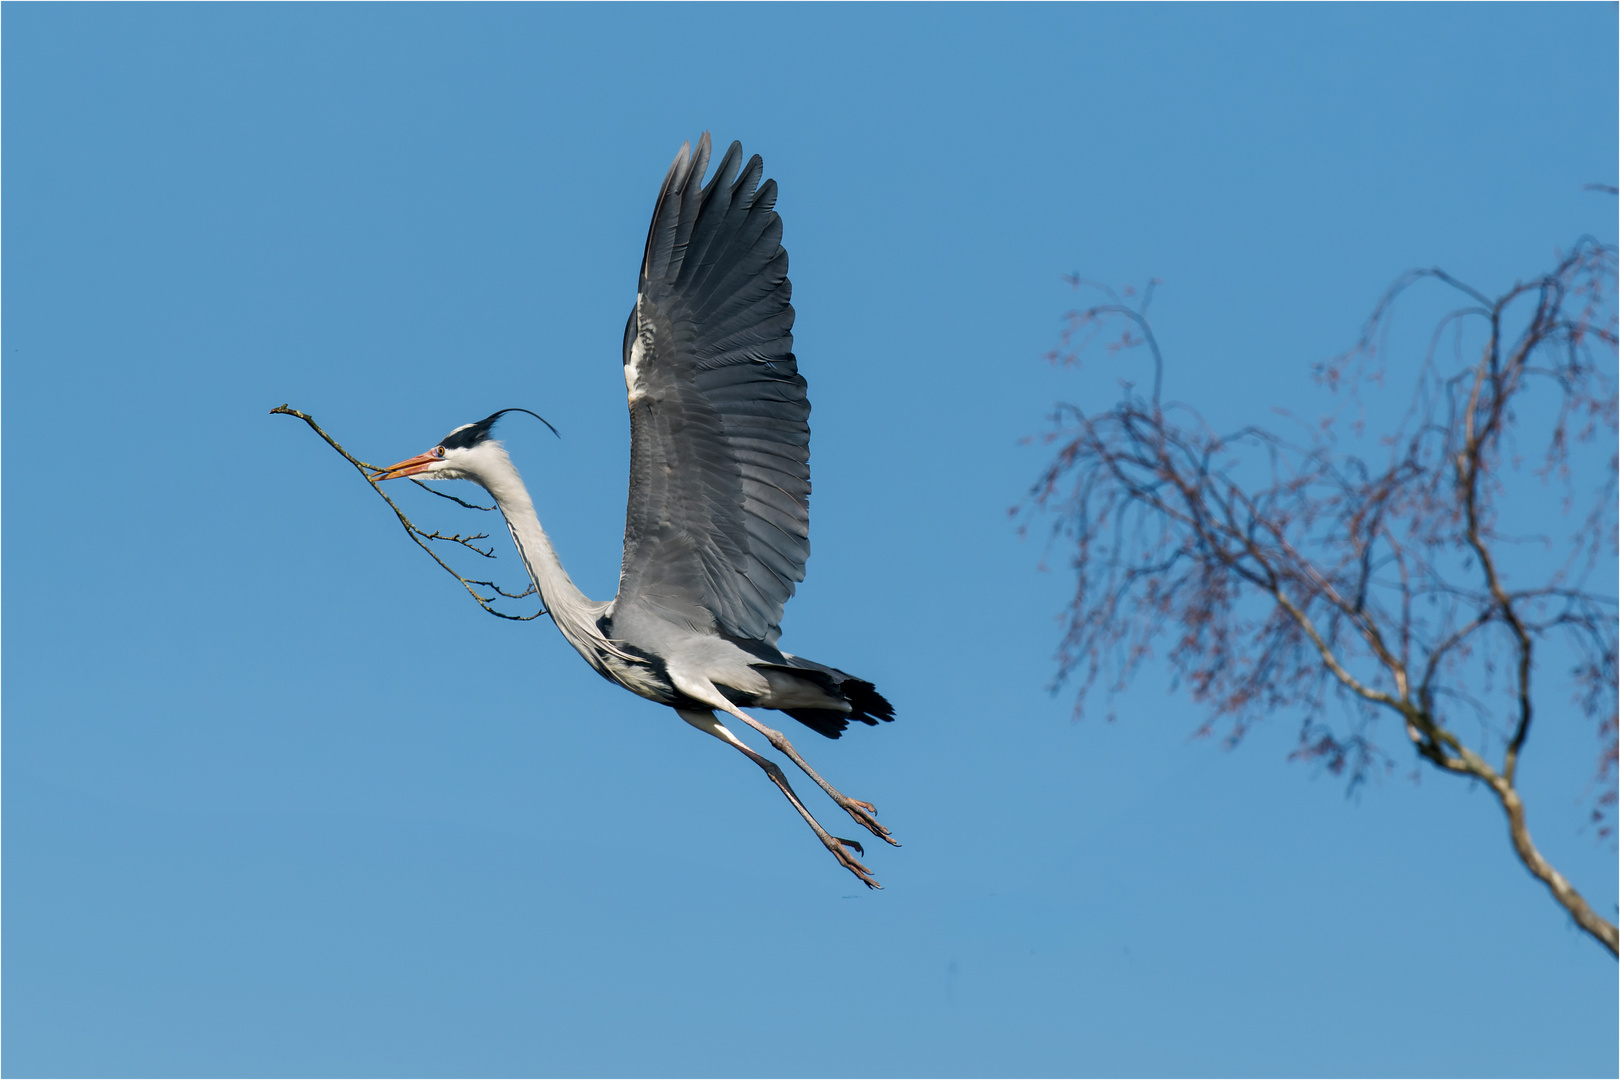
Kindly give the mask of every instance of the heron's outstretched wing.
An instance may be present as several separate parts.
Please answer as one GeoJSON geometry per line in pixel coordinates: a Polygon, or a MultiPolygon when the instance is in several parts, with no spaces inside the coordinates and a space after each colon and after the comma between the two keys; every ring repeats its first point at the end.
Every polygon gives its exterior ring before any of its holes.
{"type": "Polygon", "coordinates": [[[704,187],[710,145],[705,132],[693,154],[683,145],[663,183],[648,234],[637,303],[626,327],[623,353],[633,439],[624,554],[616,611],[635,604],[696,627],[774,644],[784,604],[801,580],[808,555],[808,399],[792,350],[793,309],[774,180],[761,183],[762,160],[756,155],[743,167],[740,143],[733,143],[704,187]]]}

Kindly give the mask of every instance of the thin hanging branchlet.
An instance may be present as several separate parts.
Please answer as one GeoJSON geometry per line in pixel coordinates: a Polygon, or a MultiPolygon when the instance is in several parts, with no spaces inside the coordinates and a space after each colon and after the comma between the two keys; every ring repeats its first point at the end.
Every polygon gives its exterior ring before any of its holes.
{"type": "Polygon", "coordinates": [[[1615,247],[1584,237],[1551,269],[1492,298],[1439,269],[1413,271],[1396,281],[1377,304],[1355,348],[1317,367],[1315,378],[1344,404],[1296,440],[1250,426],[1226,436],[1210,429],[1194,409],[1161,401],[1163,361],[1147,315],[1152,291],[1116,293],[1075,276],[1074,286],[1099,289],[1101,301],[1070,314],[1053,361],[1073,367],[1087,348],[1103,343],[1111,355],[1145,347],[1153,363],[1151,396],[1126,384],[1120,402],[1100,413],[1059,405],[1047,441],[1057,452],[1015,515],[1050,514],[1052,543],[1063,545],[1076,578],[1058,651],[1058,681],[1075,680],[1077,711],[1097,684],[1119,692],[1163,642],[1172,677],[1214,713],[1200,734],[1225,719],[1230,744],[1262,716],[1286,711],[1302,716],[1298,757],[1357,782],[1394,762],[1375,742],[1377,718],[1392,715],[1415,755],[1440,771],[1485,784],[1504,810],[1514,854],[1583,930],[1616,954],[1620,936],[1532,843],[1517,775],[1537,711],[1560,718],[1537,667],[1573,661],[1574,706],[1598,727],[1599,757],[1592,820],[1600,836],[1610,836],[1617,795],[1620,671],[1615,592],[1598,571],[1616,550],[1615,496],[1620,459],[1612,450],[1620,414],[1614,359],[1618,344],[1615,247]],[[1427,280],[1462,298],[1438,323],[1415,375],[1414,394],[1374,460],[1355,453],[1371,422],[1359,395],[1383,381],[1394,304],[1408,289],[1427,280]],[[1505,486],[1525,455],[1524,478],[1558,488],[1569,517],[1564,557],[1512,558],[1529,543],[1551,553],[1557,544],[1501,527],[1516,518],[1505,486]],[[1526,390],[1542,392],[1545,430],[1527,426],[1526,390]],[[1354,720],[1349,731],[1332,730],[1339,703],[1354,720]],[[1477,720],[1481,738],[1466,739],[1459,720],[1477,720]],[[1514,440],[1546,442],[1539,454],[1514,440]],[[1449,360],[1440,346],[1456,337],[1449,360]]]}
{"type": "MultiPolygon", "coordinates": [[[[453,543],[487,559],[497,558],[492,547],[480,547],[477,542],[490,539],[488,533],[446,534],[438,530],[428,532],[415,525],[394,500],[381,488],[375,478],[385,470],[354,457],[307,414],[284,404],[271,410],[271,414],[288,415],[302,420],[361,474],[378,496],[386,502],[412,540],[436,563],[459,582],[483,610],[497,617],[513,621],[530,621],[548,613],[544,607],[530,615],[516,615],[501,611],[493,606],[497,596],[509,599],[522,599],[537,593],[532,583],[522,593],[510,593],[492,581],[466,578],[457,572],[430,546],[430,542],[453,543]],[[485,595],[473,586],[482,586],[496,595],[485,595]]],[[[468,502],[435,489],[416,480],[411,480],[420,489],[469,509],[488,512],[497,508],[468,502]]]]}

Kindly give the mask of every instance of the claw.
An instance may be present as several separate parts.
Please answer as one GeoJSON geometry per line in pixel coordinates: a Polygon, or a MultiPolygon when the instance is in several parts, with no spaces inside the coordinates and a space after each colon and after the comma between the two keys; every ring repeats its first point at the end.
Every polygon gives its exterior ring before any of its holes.
{"type": "Polygon", "coordinates": [[[890,830],[875,819],[875,808],[871,804],[844,796],[837,800],[850,816],[874,835],[897,848],[901,845],[890,836],[890,830]]]}
{"type": "Polygon", "coordinates": [[[864,857],[864,849],[860,843],[855,841],[835,836],[834,839],[843,845],[854,850],[860,856],[864,857]]]}
{"type": "Polygon", "coordinates": [[[829,847],[843,866],[857,876],[868,888],[881,890],[882,886],[871,875],[870,871],[857,860],[849,856],[840,848],[835,845],[830,845],[829,847]]]}

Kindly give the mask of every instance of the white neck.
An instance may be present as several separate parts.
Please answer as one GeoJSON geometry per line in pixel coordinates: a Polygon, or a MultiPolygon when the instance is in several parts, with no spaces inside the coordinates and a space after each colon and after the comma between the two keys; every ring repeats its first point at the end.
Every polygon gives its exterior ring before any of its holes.
{"type": "Polygon", "coordinates": [[[593,666],[601,666],[601,645],[607,644],[596,622],[608,604],[590,600],[571,580],[541,524],[530,496],[517,470],[499,444],[491,443],[481,448],[476,479],[492,496],[506,520],[521,558],[544,605],[565,637],[593,666]]]}

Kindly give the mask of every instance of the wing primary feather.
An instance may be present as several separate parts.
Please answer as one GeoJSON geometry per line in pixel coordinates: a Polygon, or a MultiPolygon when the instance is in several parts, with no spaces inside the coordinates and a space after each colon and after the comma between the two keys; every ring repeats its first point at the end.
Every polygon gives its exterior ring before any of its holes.
{"type": "Polygon", "coordinates": [[[730,143],[705,184],[711,147],[707,132],[694,146],[684,146],[668,170],[654,207],[641,269],[638,298],[625,327],[623,349],[630,389],[632,447],[625,552],[616,611],[639,604],[695,626],[710,625],[741,640],[776,641],[783,606],[801,579],[808,553],[808,400],[792,349],[794,313],[775,182],[764,178],[759,155],[744,160],[741,143],[730,143]]]}
{"type": "Polygon", "coordinates": [[[668,264],[668,255],[673,250],[674,234],[679,222],[669,219],[669,194],[683,184],[690,169],[690,143],[683,143],[667,172],[656,203],[643,260],[643,277],[656,278],[668,264]]]}

